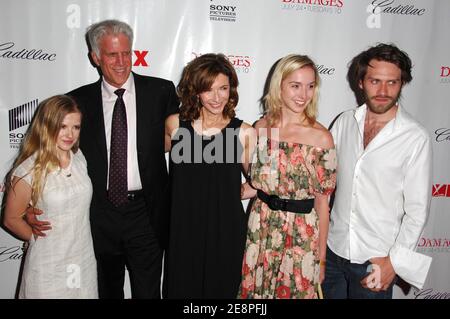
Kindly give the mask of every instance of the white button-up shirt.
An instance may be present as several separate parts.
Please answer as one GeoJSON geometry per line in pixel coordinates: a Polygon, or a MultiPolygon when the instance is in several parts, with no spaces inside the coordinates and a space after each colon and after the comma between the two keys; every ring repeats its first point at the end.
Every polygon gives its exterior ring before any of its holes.
{"type": "MultiPolygon", "coordinates": [[[[126,82],[122,86],[125,91],[123,96],[127,117],[127,126],[128,130],[127,139],[127,172],[128,190],[130,191],[143,189],[140,177],[137,152],[136,111],[136,95],[135,91],[134,78],[132,72],[130,75],[126,82]]],[[[111,136],[112,116],[117,96],[114,92],[118,89],[110,84],[103,79],[101,88],[102,92],[103,110],[105,129],[107,150],[108,162],[108,170],[107,187],[109,187],[109,167],[111,136]]]]}
{"type": "Polygon", "coordinates": [[[330,218],[330,226],[328,238],[328,246],[335,254],[352,262],[361,264],[374,257],[384,257],[389,255],[395,271],[402,279],[419,288],[423,286],[432,258],[414,251],[427,219],[431,197],[432,159],[431,140],[426,130],[419,124],[399,105],[395,118],[388,122],[385,126],[364,149],[363,143],[364,127],[367,106],[363,105],[356,109],[344,112],[335,123],[331,130],[337,150],[338,161],[337,186],[334,204],[330,218]]]}

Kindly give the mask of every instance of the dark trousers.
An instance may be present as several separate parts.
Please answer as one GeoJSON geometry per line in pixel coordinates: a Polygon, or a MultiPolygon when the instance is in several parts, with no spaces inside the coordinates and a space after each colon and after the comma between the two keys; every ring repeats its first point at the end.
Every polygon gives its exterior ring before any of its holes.
{"type": "Polygon", "coordinates": [[[322,284],[323,293],[325,299],[392,299],[392,295],[394,280],[390,287],[387,291],[374,292],[362,286],[360,281],[369,274],[368,268],[370,264],[370,260],[362,264],[356,264],[335,254],[332,250],[327,247],[325,278],[322,284]]]}
{"type": "Polygon", "coordinates": [[[162,266],[162,251],[159,242],[153,229],[151,226],[149,216],[145,201],[142,197],[131,201],[122,207],[119,207],[115,213],[121,214],[120,222],[115,227],[116,234],[109,234],[114,237],[115,248],[96,252],[98,275],[98,281],[99,297],[103,299],[124,299],[124,293],[123,289],[125,274],[125,266],[129,273],[132,298],[145,299],[160,299],[160,285],[162,266]]]}

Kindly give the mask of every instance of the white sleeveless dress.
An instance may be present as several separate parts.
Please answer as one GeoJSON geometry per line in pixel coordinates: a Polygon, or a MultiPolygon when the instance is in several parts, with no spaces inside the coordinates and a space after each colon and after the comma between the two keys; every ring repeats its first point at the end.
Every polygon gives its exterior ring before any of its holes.
{"type": "MultiPolygon", "coordinates": [[[[71,153],[71,161],[67,168],[54,171],[47,178],[43,193],[36,206],[44,212],[38,219],[51,222],[52,229],[46,232],[46,237],[31,238],[25,258],[23,271],[19,294],[19,298],[46,298],[50,299],[63,298],[98,298],[96,261],[93,248],[89,217],[89,211],[92,194],[92,185],[87,172],[86,161],[80,149],[76,154],[71,153]]],[[[35,155],[26,160],[14,171],[13,175],[22,178],[31,185],[32,171],[34,165],[35,155]]]]}

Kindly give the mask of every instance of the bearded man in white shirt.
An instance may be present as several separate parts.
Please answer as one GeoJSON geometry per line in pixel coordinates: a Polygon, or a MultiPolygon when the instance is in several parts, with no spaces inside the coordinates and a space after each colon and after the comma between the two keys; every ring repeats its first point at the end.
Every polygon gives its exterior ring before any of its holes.
{"type": "Polygon", "coordinates": [[[412,285],[419,288],[423,286],[432,259],[414,251],[427,219],[431,197],[432,159],[431,141],[428,132],[398,103],[403,85],[411,81],[411,61],[407,54],[391,44],[379,44],[361,53],[352,60],[347,77],[350,84],[357,88],[365,103],[361,107],[341,113],[331,130],[336,146],[339,163],[335,199],[330,218],[325,278],[323,285],[324,298],[391,299],[393,285],[397,275],[412,285]]]}

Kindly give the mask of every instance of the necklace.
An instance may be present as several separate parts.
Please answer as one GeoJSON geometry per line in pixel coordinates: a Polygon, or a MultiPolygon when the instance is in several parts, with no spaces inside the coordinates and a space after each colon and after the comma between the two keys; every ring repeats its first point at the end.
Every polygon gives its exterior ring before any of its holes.
{"type": "Polygon", "coordinates": [[[72,155],[73,154],[69,153],[69,161],[67,167],[63,168],[60,162],[60,171],[68,178],[72,176],[71,172],[72,160],[72,155]]]}

